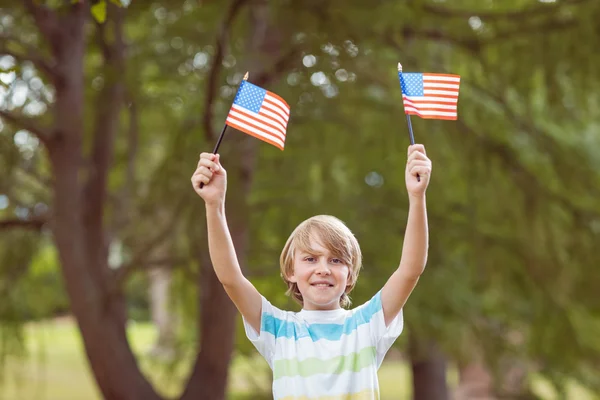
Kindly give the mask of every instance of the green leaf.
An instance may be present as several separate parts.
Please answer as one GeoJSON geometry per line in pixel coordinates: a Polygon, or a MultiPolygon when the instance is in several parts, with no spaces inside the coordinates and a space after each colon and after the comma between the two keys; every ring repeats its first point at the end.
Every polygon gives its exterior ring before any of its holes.
{"type": "Polygon", "coordinates": [[[96,4],[91,7],[91,11],[95,19],[100,23],[104,23],[106,19],[106,2],[103,0],[96,4]]]}

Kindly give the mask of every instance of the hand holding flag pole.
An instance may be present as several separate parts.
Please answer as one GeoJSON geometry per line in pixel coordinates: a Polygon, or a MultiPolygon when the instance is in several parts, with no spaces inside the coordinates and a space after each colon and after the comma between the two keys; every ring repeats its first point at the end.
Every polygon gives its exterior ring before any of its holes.
{"type": "MultiPolygon", "coordinates": [[[[415,144],[414,136],[412,127],[411,118],[410,114],[406,113],[406,117],[407,121],[409,136],[410,144],[413,145],[415,144]]],[[[402,67],[401,63],[398,63],[398,71],[401,78],[402,71],[402,67]]],[[[420,177],[417,173],[417,181],[420,182],[420,177]]]]}
{"type": "MultiPolygon", "coordinates": [[[[223,138],[228,126],[226,123],[225,123],[220,134],[212,153],[216,155],[223,138]]],[[[247,80],[249,76],[249,72],[246,72],[242,80],[242,82],[247,80]]],[[[204,188],[204,183],[200,183],[200,188],[204,188]]],[[[237,90],[236,92],[236,96],[237,96],[237,92],[239,92],[240,85],[237,90]]]]}
{"type": "MultiPolygon", "coordinates": [[[[247,71],[238,89],[223,128],[213,151],[213,154],[216,154],[223,138],[225,132],[228,126],[248,134],[273,145],[283,151],[284,148],[287,126],[290,114],[290,107],[281,97],[269,91],[259,87],[247,81],[249,75],[247,71]]],[[[205,185],[201,184],[200,189],[205,185]]]]}
{"type": "Polygon", "coordinates": [[[407,120],[411,145],[415,144],[410,116],[413,114],[425,119],[436,119],[457,120],[457,106],[460,82],[460,76],[451,74],[425,73],[402,73],[402,65],[398,62],[398,72],[403,100],[403,104],[407,120]]]}

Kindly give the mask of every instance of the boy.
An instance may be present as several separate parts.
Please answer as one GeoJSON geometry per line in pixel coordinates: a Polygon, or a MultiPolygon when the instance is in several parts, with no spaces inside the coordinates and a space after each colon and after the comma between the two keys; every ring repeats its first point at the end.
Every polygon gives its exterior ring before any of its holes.
{"type": "Polygon", "coordinates": [[[243,275],[240,269],[225,217],[226,172],[220,163],[219,155],[202,153],[197,168],[192,177],[193,189],[205,200],[210,255],[217,277],[242,315],[247,336],[266,360],[273,371],[273,399],[298,400],[361,400],[380,399],[377,372],[386,353],[403,329],[402,309],[425,267],[428,247],[428,232],[425,194],[430,178],[431,164],[422,145],[409,146],[405,177],[410,206],[400,265],[380,291],[368,302],[352,310],[341,308],[349,305],[348,294],[356,283],[362,260],[360,248],[354,236],[342,222],[332,216],[316,216],[301,223],[290,236],[281,254],[281,274],[288,287],[288,293],[304,307],[299,313],[283,311],[271,305],[243,275]]]}

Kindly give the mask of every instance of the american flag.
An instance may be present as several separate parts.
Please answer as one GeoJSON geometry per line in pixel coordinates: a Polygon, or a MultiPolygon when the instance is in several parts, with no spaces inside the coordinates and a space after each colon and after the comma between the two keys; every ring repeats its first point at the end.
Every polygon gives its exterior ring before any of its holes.
{"type": "Polygon", "coordinates": [[[457,120],[457,106],[459,91],[460,79],[460,75],[427,73],[405,73],[399,72],[400,83],[402,91],[405,114],[411,114],[427,119],[436,119],[457,120]]]}
{"type": "Polygon", "coordinates": [[[226,124],[232,127],[248,134],[271,144],[283,151],[286,134],[286,130],[289,118],[290,107],[282,98],[275,94],[243,80],[236,95],[232,106],[226,120],[226,124]]]}

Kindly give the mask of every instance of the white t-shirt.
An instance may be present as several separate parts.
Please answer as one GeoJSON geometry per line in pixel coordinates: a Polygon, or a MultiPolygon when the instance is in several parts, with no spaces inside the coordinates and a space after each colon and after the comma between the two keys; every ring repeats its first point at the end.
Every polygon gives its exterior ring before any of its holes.
{"type": "Polygon", "coordinates": [[[403,329],[402,310],[386,328],[381,301],[381,292],[378,292],[370,301],[352,310],[339,309],[326,311],[311,311],[303,310],[297,313],[281,310],[275,307],[263,297],[260,332],[256,332],[244,318],[244,325],[247,336],[268,363],[273,372],[273,396],[275,400],[366,400],[379,399],[379,388],[377,372],[386,353],[403,329]]]}

